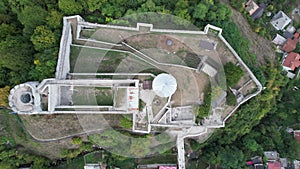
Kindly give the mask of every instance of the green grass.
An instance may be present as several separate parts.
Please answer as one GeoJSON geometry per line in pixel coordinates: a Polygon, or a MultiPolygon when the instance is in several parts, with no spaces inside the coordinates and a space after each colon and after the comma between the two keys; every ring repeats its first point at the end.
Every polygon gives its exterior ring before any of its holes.
{"type": "Polygon", "coordinates": [[[111,88],[106,89],[100,88],[95,88],[96,96],[97,104],[99,105],[112,106],[113,104],[113,91],[112,93],[111,88]]]}
{"type": "Polygon", "coordinates": [[[132,129],[132,120],[131,116],[127,117],[126,116],[122,116],[122,117],[120,121],[120,126],[123,128],[128,129],[132,129]]]}
{"type": "Polygon", "coordinates": [[[111,88],[105,88],[95,87],[97,88],[91,87],[75,87],[74,90],[75,91],[72,96],[74,106],[75,105],[95,105],[108,106],[112,106],[113,104],[113,92],[111,88]]]}

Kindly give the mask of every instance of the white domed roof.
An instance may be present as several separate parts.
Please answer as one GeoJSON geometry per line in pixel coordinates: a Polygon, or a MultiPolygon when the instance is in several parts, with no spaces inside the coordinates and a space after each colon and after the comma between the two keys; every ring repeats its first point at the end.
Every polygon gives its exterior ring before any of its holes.
{"type": "Polygon", "coordinates": [[[169,97],[173,94],[174,94],[177,88],[177,84],[176,80],[173,76],[168,74],[162,73],[155,77],[153,81],[153,89],[156,94],[161,97],[169,97]]]}

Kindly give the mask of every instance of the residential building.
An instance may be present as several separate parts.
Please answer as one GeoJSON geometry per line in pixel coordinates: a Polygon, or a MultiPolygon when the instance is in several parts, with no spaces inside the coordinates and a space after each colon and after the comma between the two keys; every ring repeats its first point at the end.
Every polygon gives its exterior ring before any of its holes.
{"type": "Polygon", "coordinates": [[[260,18],[263,14],[266,8],[266,4],[262,3],[258,5],[252,0],[250,0],[245,4],[245,8],[246,10],[254,20],[260,18]]]}
{"type": "Polygon", "coordinates": [[[282,50],[286,52],[291,52],[296,49],[298,41],[299,41],[299,33],[295,33],[293,37],[292,38],[288,38],[288,39],[284,44],[282,47],[282,50]]]}
{"type": "Polygon", "coordinates": [[[293,71],[298,67],[300,66],[300,54],[294,52],[290,52],[285,58],[283,61],[282,65],[284,70],[289,71],[293,71]]]}
{"type": "Polygon", "coordinates": [[[245,5],[246,12],[247,11],[250,15],[250,16],[254,14],[255,12],[259,7],[253,0],[249,0],[245,5]]]}
{"type": "Polygon", "coordinates": [[[282,11],[280,11],[276,14],[275,14],[271,21],[272,26],[277,30],[283,30],[291,21],[291,19],[282,11]]]}
{"type": "Polygon", "coordinates": [[[275,161],[279,160],[279,153],[276,151],[265,151],[264,154],[267,159],[267,161],[275,161]]]}

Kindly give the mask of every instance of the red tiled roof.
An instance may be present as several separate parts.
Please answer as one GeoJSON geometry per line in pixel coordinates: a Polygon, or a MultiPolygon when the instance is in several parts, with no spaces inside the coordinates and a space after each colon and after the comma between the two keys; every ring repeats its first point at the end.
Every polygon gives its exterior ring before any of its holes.
{"type": "Polygon", "coordinates": [[[288,54],[283,63],[283,66],[291,68],[291,70],[296,70],[294,69],[300,66],[300,54],[293,52],[292,52],[288,54]]]}
{"type": "Polygon", "coordinates": [[[295,33],[293,39],[289,38],[288,38],[287,42],[283,45],[282,50],[286,52],[290,52],[296,49],[296,46],[298,42],[299,38],[299,33],[295,33]]]}
{"type": "Polygon", "coordinates": [[[281,169],[281,163],[279,162],[268,162],[268,169],[281,169]]]}
{"type": "Polygon", "coordinates": [[[300,142],[300,131],[295,131],[294,134],[294,136],[297,142],[300,142]]]}

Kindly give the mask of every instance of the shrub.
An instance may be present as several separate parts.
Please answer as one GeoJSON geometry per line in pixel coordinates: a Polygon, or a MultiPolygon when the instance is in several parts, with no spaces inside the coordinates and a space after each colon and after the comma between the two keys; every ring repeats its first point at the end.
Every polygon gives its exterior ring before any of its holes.
{"type": "Polygon", "coordinates": [[[227,84],[229,87],[233,86],[237,83],[238,83],[240,79],[244,74],[243,70],[238,66],[235,65],[231,62],[229,62],[224,65],[224,69],[226,77],[227,84]]]}
{"type": "Polygon", "coordinates": [[[234,106],[237,102],[236,96],[230,91],[227,92],[226,100],[226,104],[232,106],[234,106]]]}
{"type": "Polygon", "coordinates": [[[120,121],[121,128],[122,127],[126,129],[131,129],[132,127],[132,120],[129,119],[125,117],[122,117],[120,121]]]}
{"type": "Polygon", "coordinates": [[[76,137],[72,138],[72,143],[75,145],[81,145],[82,143],[82,138],[80,137],[76,137]]]}

